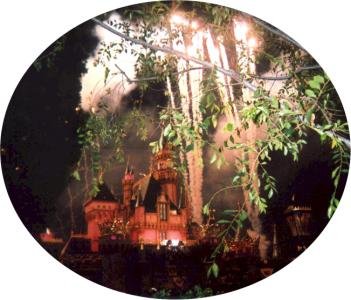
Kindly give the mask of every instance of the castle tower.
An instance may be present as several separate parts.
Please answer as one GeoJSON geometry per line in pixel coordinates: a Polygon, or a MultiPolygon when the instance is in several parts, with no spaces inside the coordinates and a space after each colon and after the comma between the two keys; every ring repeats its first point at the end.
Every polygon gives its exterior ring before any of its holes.
{"type": "Polygon", "coordinates": [[[130,205],[130,202],[132,198],[133,189],[134,179],[134,171],[129,166],[129,164],[127,164],[127,165],[124,176],[122,179],[123,195],[123,204],[127,207],[131,206],[130,205]]]}
{"type": "Polygon", "coordinates": [[[173,158],[173,154],[172,150],[168,144],[165,144],[161,150],[156,154],[153,160],[152,169],[153,175],[156,180],[160,182],[162,191],[173,203],[174,205],[178,206],[177,184],[178,178],[173,158]]]}
{"type": "Polygon", "coordinates": [[[101,236],[100,226],[106,222],[113,219],[116,213],[119,209],[119,205],[105,184],[99,186],[100,191],[96,196],[89,200],[84,204],[84,209],[85,217],[87,224],[87,236],[91,241],[91,250],[94,252],[98,252],[99,248],[99,239],[101,236]]]}

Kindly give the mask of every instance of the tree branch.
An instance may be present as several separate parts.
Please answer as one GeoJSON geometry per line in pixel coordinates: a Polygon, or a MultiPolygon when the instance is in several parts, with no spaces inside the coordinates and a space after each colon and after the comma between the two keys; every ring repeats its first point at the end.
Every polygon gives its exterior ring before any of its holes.
{"type": "Polygon", "coordinates": [[[151,44],[146,42],[139,39],[133,38],[120,32],[116,30],[110,26],[95,18],[91,19],[97,24],[105,29],[118,36],[122,38],[135,44],[137,44],[156,51],[159,51],[173,55],[186,60],[191,61],[202,66],[207,69],[216,70],[240,83],[245,87],[252,91],[256,91],[257,87],[245,80],[242,80],[242,76],[237,72],[233,70],[229,69],[225,69],[221,67],[206,61],[201,60],[192,56],[190,56],[180,51],[174,50],[173,48],[151,44]]]}
{"type": "MultiPolygon", "coordinates": [[[[205,69],[216,70],[227,76],[231,77],[232,79],[241,84],[253,92],[257,90],[256,86],[245,80],[242,80],[242,75],[235,71],[230,69],[225,69],[209,62],[201,60],[197,58],[188,55],[180,51],[175,50],[169,47],[153,45],[139,39],[133,38],[120,32],[116,30],[110,26],[95,18],[91,20],[100,26],[123,39],[131,42],[145,47],[153,50],[171,54],[188,61],[191,61],[204,67],[205,69]]],[[[274,33],[288,41],[305,51],[306,51],[302,46],[288,36],[282,32],[274,29],[263,23],[259,20],[254,18],[254,21],[258,24],[262,26],[271,32],[274,33]]],[[[337,136],[347,145],[350,146],[349,141],[338,135],[339,134],[333,133],[337,136]]]]}
{"type": "MultiPolygon", "coordinates": [[[[276,76],[264,76],[254,75],[255,74],[251,75],[250,76],[256,79],[266,80],[270,81],[274,81],[276,80],[278,81],[291,79],[293,76],[294,75],[276,76]]],[[[297,74],[307,70],[311,70],[322,69],[321,66],[317,65],[312,65],[314,66],[308,66],[297,68],[296,72],[293,74],[297,74]]]]}
{"type": "Polygon", "coordinates": [[[253,21],[258,25],[264,28],[270,32],[280,37],[306,52],[307,52],[307,50],[303,48],[300,44],[290,37],[283,32],[278,29],[276,29],[264,22],[256,18],[253,18],[253,21]]]}
{"type": "MultiPolygon", "coordinates": [[[[123,76],[125,76],[128,83],[135,83],[145,81],[152,81],[157,80],[160,78],[156,76],[138,78],[132,79],[116,64],[115,65],[116,67],[120,72],[123,76]]],[[[198,70],[202,70],[205,68],[201,67],[192,67],[194,68],[189,68],[185,70],[178,72],[174,72],[170,74],[174,75],[178,75],[186,73],[192,71],[198,70]]]]}

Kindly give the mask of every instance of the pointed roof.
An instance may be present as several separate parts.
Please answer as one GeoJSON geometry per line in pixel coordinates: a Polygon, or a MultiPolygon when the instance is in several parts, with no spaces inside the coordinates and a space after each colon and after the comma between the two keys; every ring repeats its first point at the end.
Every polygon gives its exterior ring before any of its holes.
{"type": "Polygon", "coordinates": [[[132,166],[130,165],[129,160],[129,156],[127,162],[124,175],[131,174],[133,175],[134,174],[134,170],[132,166]]]}
{"type": "MultiPolygon", "coordinates": [[[[161,194],[161,185],[154,177],[150,172],[149,174],[144,177],[135,183],[133,191],[133,195],[132,198],[135,202],[136,206],[144,206],[146,212],[156,212],[157,208],[157,202],[158,198],[161,194]]],[[[166,194],[166,200],[170,202],[170,210],[178,210],[179,208],[170,200],[166,194]]]]}
{"type": "Polygon", "coordinates": [[[145,207],[145,211],[148,212],[155,212],[157,208],[156,207],[157,198],[161,192],[161,188],[160,183],[151,175],[153,174],[148,174],[143,178],[135,185],[136,189],[135,190],[139,205],[143,205],[145,207]]]}
{"type": "Polygon", "coordinates": [[[98,201],[114,201],[115,199],[114,195],[112,194],[110,190],[105,183],[103,183],[98,186],[99,187],[99,191],[97,195],[91,199],[98,201]]]}

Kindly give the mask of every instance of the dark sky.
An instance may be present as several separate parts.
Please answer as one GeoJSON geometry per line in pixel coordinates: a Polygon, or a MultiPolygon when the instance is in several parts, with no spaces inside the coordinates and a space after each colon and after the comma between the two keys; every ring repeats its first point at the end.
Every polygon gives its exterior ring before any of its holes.
{"type": "Polygon", "coordinates": [[[93,22],[87,22],[75,28],[60,38],[64,48],[55,52],[58,42],[54,43],[41,56],[39,69],[33,66],[29,68],[17,87],[9,104],[5,118],[1,139],[2,153],[2,167],[7,188],[16,210],[24,223],[30,231],[41,231],[49,219],[53,218],[57,209],[55,201],[67,183],[71,167],[79,157],[80,153],[76,139],[76,129],[84,122],[84,116],[76,113],[75,108],[80,102],[79,94],[81,87],[79,78],[85,71],[85,61],[96,47],[98,40],[92,35],[93,22]]]}
{"type": "MultiPolygon", "coordinates": [[[[79,93],[81,88],[80,78],[85,72],[85,63],[89,56],[93,54],[98,42],[92,31],[94,23],[86,22],[66,34],[43,53],[40,60],[40,66],[31,66],[18,85],[7,110],[1,138],[1,159],[4,177],[7,189],[16,211],[29,231],[35,234],[41,232],[48,226],[59,232],[61,227],[66,233],[69,228],[68,208],[69,204],[65,193],[73,168],[80,156],[80,149],[77,143],[76,131],[86,120],[84,113],[74,111],[80,101],[79,93]],[[62,49],[56,49],[62,44],[62,49]]],[[[327,223],[326,210],[332,190],[332,185],[329,179],[331,169],[330,156],[327,146],[321,147],[316,136],[310,135],[309,144],[303,151],[301,161],[297,164],[278,154],[273,154],[273,160],[270,166],[271,174],[277,177],[280,193],[272,201],[272,208],[266,216],[266,221],[271,217],[279,219],[293,193],[300,203],[312,205],[319,230],[327,223]]],[[[130,136],[126,139],[126,152],[135,166],[137,173],[147,171],[149,159],[148,142],[141,142],[130,136]]],[[[207,200],[212,192],[229,183],[232,170],[218,170],[206,164],[204,178],[204,195],[207,200]]],[[[165,104],[161,86],[155,86],[143,99],[143,108],[155,114],[157,104],[165,104]]],[[[118,193],[123,166],[117,164],[107,175],[106,181],[113,191],[118,193]]],[[[135,99],[141,98],[136,89],[122,100],[123,109],[128,110],[135,99]]],[[[82,224],[81,203],[77,203],[75,210],[79,231],[83,228],[82,224]]],[[[228,200],[233,198],[233,194],[224,196],[224,200],[218,202],[218,208],[228,205],[228,200]]]]}

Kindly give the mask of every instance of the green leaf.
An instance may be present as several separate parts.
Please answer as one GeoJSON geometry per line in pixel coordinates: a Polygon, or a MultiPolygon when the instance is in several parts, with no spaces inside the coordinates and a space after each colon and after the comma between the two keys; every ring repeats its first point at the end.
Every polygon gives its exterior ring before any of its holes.
{"type": "Polygon", "coordinates": [[[232,183],[235,184],[239,182],[240,177],[241,176],[237,175],[233,177],[232,183]]]}
{"type": "Polygon", "coordinates": [[[210,163],[211,164],[212,164],[216,161],[217,157],[216,153],[214,153],[211,158],[210,163]]]}
{"type": "Polygon", "coordinates": [[[276,109],[280,108],[279,107],[279,103],[277,98],[276,97],[272,97],[272,107],[276,109]]]}
{"type": "Polygon", "coordinates": [[[192,151],[194,148],[194,144],[190,144],[186,146],[185,151],[188,152],[192,151]]]}
{"type": "Polygon", "coordinates": [[[203,214],[205,215],[209,215],[209,203],[207,203],[207,204],[203,206],[203,214]]]}
{"type": "Polygon", "coordinates": [[[262,200],[264,200],[262,197],[258,203],[259,210],[261,213],[265,213],[267,208],[267,204],[262,200]]]}
{"type": "Polygon", "coordinates": [[[227,123],[226,127],[227,131],[231,132],[232,131],[234,130],[234,126],[233,123],[227,123]]]}
{"type": "Polygon", "coordinates": [[[211,276],[212,273],[215,278],[217,278],[218,277],[219,269],[218,265],[214,262],[213,262],[209,269],[207,273],[207,277],[209,277],[211,276]]]}
{"type": "Polygon", "coordinates": [[[239,220],[242,221],[246,220],[248,216],[246,211],[244,210],[243,209],[239,216],[239,220]]]}
{"type": "Polygon", "coordinates": [[[335,168],[332,172],[332,179],[334,179],[338,173],[340,169],[340,167],[335,168]]]}
{"type": "Polygon", "coordinates": [[[176,134],[176,132],[172,130],[169,132],[167,139],[168,138],[170,141],[176,134]]]}
{"type": "Polygon", "coordinates": [[[311,123],[311,118],[314,111],[314,110],[315,109],[311,108],[306,112],[306,121],[309,123],[311,123]]]}
{"type": "Polygon", "coordinates": [[[270,189],[269,193],[268,194],[268,198],[271,199],[272,198],[274,193],[273,189],[270,189]]]}
{"type": "Polygon", "coordinates": [[[214,277],[218,278],[216,277],[218,277],[219,269],[218,265],[214,262],[212,266],[212,270],[214,277]]]}
{"type": "Polygon", "coordinates": [[[218,221],[217,220],[217,224],[229,224],[232,222],[230,220],[226,220],[222,219],[218,221]]]}
{"type": "Polygon", "coordinates": [[[79,170],[75,170],[72,174],[72,177],[76,179],[78,181],[80,181],[80,175],[78,171],[79,170]]]}
{"type": "Polygon", "coordinates": [[[262,89],[261,88],[257,88],[254,92],[254,93],[253,97],[256,98],[258,98],[262,96],[263,94],[262,89]]]}
{"type": "Polygon", "coordinates": [[[250,191],[249,194],[249,198],[252,203],[255,199],[255,192],[254,191],[250,191]]]}
{"type": "Polygon", "coordinates": [[[180,113],[175,113],[174,116],[176,120],[181,121],[183,120],[183,115],[180,113]]]}
{"type": "Polygon", "coordinates": [[[173,143],[175,147],[176,146],[180,145],[181,141],[181,140],[178,136],[174,141],[173,143]]]}
{"type": "Polygon", "coordinates": [[[328,124],[324,126],[323,127],[324,132],[325,131],[329,130],[334,126],[332,124],[328,124]]]}
{"type": "Polygon", "coordinates": [[[320,83],[316,81],[312,80],[308,82],[308,84],[311,88],[315,89],[320,90],[320,83]]]}
{"type": "Polygon", "coordinates": [[[106,85],[106,82],[110,72],[110,70],[107,66],[105,69],[104,78],[104,82],[106,85]]]}
{"type": "Polygon", "coordinates": [[[214,128],[218,127],[217,126],[217,116],[216,115],[212,115],[211,120],[214,128]]]}
{"type": "Polygon", "coordinates": [[[167,137],[170,132],[172,128],[171,124],[168,124],[164,130],[164,136],[167,137]]]}
{"type": "Polygon", "coordinates": [[[324,77],[320,75],[317,75],[313,77],[313,81],[317,82],[321,84],[325,82],[324,77]]]}
{"type": "Polygon", "coordinates": [[[220,169],[222,165],[223,165],[225,161],[223,156],[221,157],[220,158],[219,160],[218,158],[216,165],[218,170],[219,169],[220,169]]]}
{"type": "Polygon", "coordinates": [[[229,209],[227,209],[223,211],[222,214],[225,215],[231,215],[231,216],[237,213],[237,210],[229,209]]]}
{"type": "Polygon", "coordinates": [[[337,142],[335,138],[332,140],[331,148],[333,149],[337,146],[337,142]]]}
{"type": "Polygon", "coordinates": [[[327,212],[328,218],[331,218],[335,212],[339,204],[340,200],[334,197],[330,200],[330,202],[329,207],[327,212]]]}
{"type": "Polygon", "coordinates": [[[311,89],[307,89],[305,92],[305,93],[308,97],[315,98],[317,97],[315,93],[311,89]]]}

